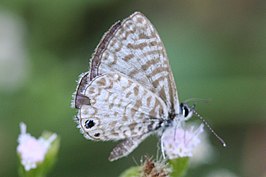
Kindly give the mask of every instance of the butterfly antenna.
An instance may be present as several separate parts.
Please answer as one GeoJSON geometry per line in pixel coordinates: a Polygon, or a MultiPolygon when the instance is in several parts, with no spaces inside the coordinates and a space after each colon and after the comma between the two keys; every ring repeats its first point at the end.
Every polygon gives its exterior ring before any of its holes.
{"type": "Polygon", "coordinates": [[[212,99],[208,99],[196,98],[190,98],[186,100],[185,99],[184,103],[188,103],[191,102],[195,103],[199,102],[208,103],[211,101],[212,101],[212,99]]]}
{"type": "Polygon", "coordinates": [[[214,134],[215,137],[221,142],[224,147],[226,147],[226,144],[222,138],[214,131],[202,116],[198,114],[195,110],[193,110],[194,114],[204,123],[211,132],[213,134],[214,134]]]}

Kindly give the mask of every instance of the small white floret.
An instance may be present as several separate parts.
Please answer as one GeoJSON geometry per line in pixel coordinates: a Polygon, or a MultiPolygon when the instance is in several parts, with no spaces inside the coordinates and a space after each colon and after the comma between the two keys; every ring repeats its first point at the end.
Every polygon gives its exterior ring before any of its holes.
{"type": "Polygon", "coordinates": [[[57,135],[55,134],[51,135],[48,139],[45,139],[41,137],[37,139],[26,132],[26,126],[24,123],[20,123],[20,127],[21,133],[18,138],[18,143],[17,151],[21,158],[21,162],[24,167],[26,171],[36,168],[39,163],[43,162],[52,142],[56,139],[57,135]]]}

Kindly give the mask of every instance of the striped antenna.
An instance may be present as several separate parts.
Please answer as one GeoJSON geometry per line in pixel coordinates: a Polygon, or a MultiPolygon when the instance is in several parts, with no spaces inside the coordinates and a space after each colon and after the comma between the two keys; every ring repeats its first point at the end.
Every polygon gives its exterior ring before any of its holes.
{"type": "Polygon", "coordinates": [[[187,99],[183,102],[186,103],[190,103],[188,102],[197,103],[199,102],[208,103],[212,101],[212,99],[209,99],[197,98],[191,98],[187,99]]]}
{"type": "Polygon", "coordinates": [[[222,143],[223,147],[226,147],[226,144],[222,138],[214,131],[202,116],[200,115],[193,109],[193,113],[204,123],[211,132],[213,134],[214,134],[215,137],[222,143]]]}

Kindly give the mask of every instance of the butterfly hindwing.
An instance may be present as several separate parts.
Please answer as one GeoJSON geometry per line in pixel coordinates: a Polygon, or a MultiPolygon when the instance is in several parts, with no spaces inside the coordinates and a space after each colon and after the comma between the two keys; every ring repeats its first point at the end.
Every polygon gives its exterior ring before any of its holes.
{"type": "Polygon", "coordinates": [[[109,159],[111,161],[113,161],[125,156],[126,156],[132,152],[142,141],[150,135],[149,133],[138,136],[132,137],[133,138],[128,138],[124,140],[115,147],[110,154],[109,159]]]}
{"type": "Polygon", "coordinates": [[[80,126],[86,138],[94,140],[108,141],[109,140],[119,140],[142,135],[160,128],[161,124],[166,120],[168,114],[166,105],[160,98],[137,82],[119,73],[108,73],[97,77],[91,81],[84,91],[84,96],[89,99],[89,105],[82,105],[78,113],[78,118],[80,126]]]}

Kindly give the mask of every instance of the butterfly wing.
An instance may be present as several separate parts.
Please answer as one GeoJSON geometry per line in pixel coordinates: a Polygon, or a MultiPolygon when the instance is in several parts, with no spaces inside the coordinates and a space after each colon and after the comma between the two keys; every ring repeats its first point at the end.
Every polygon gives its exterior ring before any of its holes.
{"type": "Polygon", "coordinates": [[[115,147],[110,154],[109,159],[111,161],[113,161],[125,156],[126,156],[132,152],[142,141],[150,135],[149,133],[142,135],[126,139],[127,140],[124,140],[115,147]]]}
{"type": "Polygon", "coordinates": [[[88,84],[89,79],[88,78],[88,71],[87,73],[81,74],[79,79],[78,84],[76,91],[73,95],[72,104],[71,102],[71,107],[75,108],[80,109],[81,106],[84,105],[88,105],[89,103],[89,99],[84,95],[84,91],[86,88],[86,87],[88,84]]]}
{"type": "Polygon", "coordinates": [[[121,22],[118,22],[110,28],[110,29],[104,36],[98,46],[91,60],[91,63],[89,75],[89,81],[93,80],[97,76],[105,73],[114,72],[118,72],[123,74],[136,81],[162,98],[171,113],[178,113],[179,109],[179,103],[175,84],[164,46],[156,30],[148,19],[144,15],[139,12],[136,12],[121,22]]]}
{"type": "Polygon", "coordinates": [[[109,141],[110,140],[120,140],[144,135],[149,132],[152,132],[160,128],[167,119],[168,114],[167,107],[162,99],[147,89],[137,82],[120,73],[107,73],[109,74],[104,74],[93,79],[84,90],[84,96],[88,99],[87,104],[82,105],[80,108],[77,116],[81,130],[86,138],[93,140],[109,141]]]}
{"type": "Polygon", "coordinates": [[[136,12],[121,22],[115,23],[104,36],[95,51],[90,63],[90,71],[81,76],[77,89],[74,95],[73,106],[79,109],[77,119],[80,128],[86,138],[93,140],[99,140],[103,141],[114,140],[124,140],[114,148],[110,156],[110,160],[115,160],[128,154],[134,150],[148,135],[164,125],[165,121],[169,121],[169,114],[174,113],[179,113],[179,103],[174,80],[169,64],[165,49],[159,36],[152,24],[143,14],[136,12]]]}

